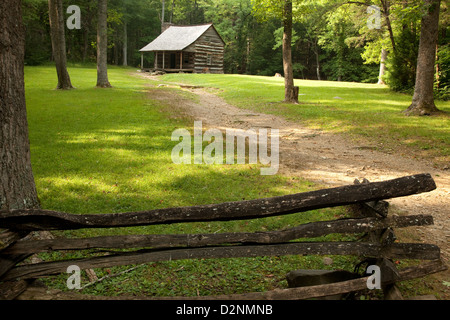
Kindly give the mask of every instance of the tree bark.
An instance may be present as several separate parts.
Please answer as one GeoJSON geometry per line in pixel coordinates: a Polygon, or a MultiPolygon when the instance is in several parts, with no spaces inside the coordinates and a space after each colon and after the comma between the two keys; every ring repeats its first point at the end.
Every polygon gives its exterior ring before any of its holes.
{"type": "Polygon", "coordinates": [[[67,70],[66,44],[65,37],[65,29],[63,8],[62,4],[62,0],[48,0],[49,12],[49,16],[51,39],[52,44],[53,54],[55,61],[56,68],[58,80],[57,89],[73,89],[68,71],[67,70]]]}
{"type": "Polygon", "coordinates": [[[106,88],[112,87],[110,83],[109,84],[107,69],[107,47],[108,43],[107,38],[107,0],[98,0],[98,18],[97,41],[97,87],[106,88]]]}
{"type": "Polygon", "coordinates": [[[386,63],[388,53],[386,49],[383,48],[381,52],[380,71],[379,70],[378,84],[383,85],[385,84],[383,78],[385,74],[386,68],[386,63]]]}
{"type": "Polygon", "coordinates": [[[39,204],[31,164],[25,96],[24,79],[24,63],[25,31],[22,23],[21,2],[14,0],[1,0],[0,5],[0,23],[1,27],[0,38],[0,210],[39,208],[39,204]]]}
{"type": "Polygon", "coordinates": [[[434,94],[433,90],[436,55],[436,48],[438,37],[440,0],[424,0],[425,3],[429,5],[427,14],[422,17],[419,50],[417,64],[416,80],[414,93],[412,103],[405,112],[408,115],[430,115],[439,111],[434,102],[434,94]]]}
{"type": "Polygon", "coordinates": [[[124,31],[123,38],[123,66],[127,66],[128,56],[127,58],[128,46],[127,28],[127,23],[128,22],[124,21],[124,28],[123,33],[124,31]]]}
{"type": "Polygon", "coordinates": [[[392,26],[390,19],[390,1],[386,0],[382,0],[381,3],[383,7],[383,8],[382,12],[385,18],[386,23],[388,30],[392,46],[394,53],[396,50],[396,45],[393,31],[392,26]]]}
{"type": "Polygon", "coordinates": [[[292,63],[292,51],[291,47],[292,37],[292,0],[284,0],[283,24],[284,28],[282,48],[283,54],[283,64],[285,84],[285,98],[284,102],[293,103],[298,103],[298,89],[297,92],[294,88],[293,70],[292,63]]]}

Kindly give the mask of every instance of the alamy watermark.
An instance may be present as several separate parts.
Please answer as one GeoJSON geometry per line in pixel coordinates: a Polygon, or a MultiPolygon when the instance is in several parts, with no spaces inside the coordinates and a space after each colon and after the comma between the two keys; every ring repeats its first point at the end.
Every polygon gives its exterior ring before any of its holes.
{"type": "Polygon", "coordinates": [[[373,29],[381,29],[381,8],[375,5],[368,6],[367,11],[367,13],[370,15],[367,21],[367,25],[368,29],[372,30],[373,29]]]}
{"type": "Polygon", "coordinates": [[[75,289],[81,289],[81,271],[79,266],[75,265],[71,265],[67,268],[66,272],[70,274],[71,274],[67,280],[66,283],[67,288],[72,290],[75,289]]]}
{"type": "Polygon", "coordinates": [[[248,164],[256,164],[269,165],[271,166],[261,168],[261,175],[273,175],[277,173],[279,169],[279,129],[271,129],[269,134],[269,130],[265,128],[244,130],[238,129],[226,129],[225,138],[222,131],[218,129],[208,129],[203,133],[202,121],[195,121],[193,138],[187,129],[178,129],[173,132],[171,138],[172,141],[180,141],[172,150],[171,156],[173,163],[178,164],[245,164],[248,158],[248,164]],[[204,142],[210,143],[203,149],[204,142]],[[224,158],[224,141],[225,143],[225,152],[226,156],[224,158]],[[269,136],[270,138],[270,153],[269,150],[269,136]]]}
{"type": "Polygon", "coordinates": [[[66,13],[72,14],[67,20],[66,24],[67,28],[71,30],[76,29],[81,29],[81,10],[79,6],[75,5],[70,5],[67,9],[66,13]]]}
{"type": "Polygon", "coordinates": [[[381,270],[379,266],[375,265],[369,265],[366,271],[366,274],[372,274],[368,278],[366,282],[367,288],[371,290],[376,289],[381,289],[381,270]]]}

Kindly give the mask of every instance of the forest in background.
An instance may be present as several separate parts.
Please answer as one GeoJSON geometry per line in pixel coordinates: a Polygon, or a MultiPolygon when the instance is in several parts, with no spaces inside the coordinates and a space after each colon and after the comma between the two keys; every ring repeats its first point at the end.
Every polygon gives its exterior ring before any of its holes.
{"type": "MultiPolygon", "coordinates": [[[[386,71],[383,79],[393,90],[411,93],[414,87],[420,34],[420,24],[423,13],[423,2],[415,0],[380,0],[361,2],[336,0],[294,1],[293,19],[292,58],[294,77],[300,79],[343,81],[377,83],[379,74],[382,52],[386,55],[386,71]],[[382,8],[380,28],[369,29],[367,22],[371,15],[368,10],[369,3],[382,8]]],[[[212,22],[226,43],[224,67],[226,73],[234,73],[272,76],[276,73],[283,74],[282,55],[282,22],[279,18],[267,16],[262,20],[253,0],[165,0],[164,21],[179,25],[192,25],[212,22]]],[[[161,33],[162,0],[108,0],[108,63],[138,67],[140,63],[140,54],[138,50],[157,37],[161,33]]],[[[47,0],[23,0],[23,14],[26,31],[26,44],[25,61],[26,65],[38,65],[52,61],[52,52],[47,0]]],[[[97,1],[87,0],[63,0],[64,11],[69,5],[78,5],[81,10],[81,29],[65,30],[68,62],[96,62],[97,12],[97,1]]],[[[450,98],[450,44],[448,5],[442,1],[441,8],[435,79],[435,98],[446,100],[450,98]]],[[[145,54],[145,65],[153,65],[153,55],[145,54]]]]}

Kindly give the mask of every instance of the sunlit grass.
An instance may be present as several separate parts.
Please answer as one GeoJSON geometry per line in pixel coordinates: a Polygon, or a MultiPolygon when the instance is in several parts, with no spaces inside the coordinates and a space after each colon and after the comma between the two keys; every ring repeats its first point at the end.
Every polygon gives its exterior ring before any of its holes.
{"type": "MultiPolygon", "coordinates": [[[[72,66],[69,71],[75,90],[65,91],[54,90],[56,83],[56,72],[53,66],[26,67],[26,92],[33,171],[42,208],[77,214],[126,212],[254,199],[314,190],[320,187],[302,179],[279,176],[261,176],[260,165],[175,165],[171,159],[171,151],[177,142],[171,141],[171,133],[179,127],[193,131],[193,122],[174,117],[170,109],[147,96],[148,81],[129,75],[136,70],[125,68],[109,68],[109,78],[113,89],[96,89],[96,67],[72,66]]],[[[106,295],[131,294],[187,295],[224,293],[254,291],[286,286],[283,278],[286,273],[301,266],[323,266],[320,257],[289,257],[249,259],[185,261],[151,263],[124,275],[85,289],[83,293],[106,295]],[[261,265],[271,272],[271,277],[264,277],[261,265]],[[227,283],[227,289],[222,286],[223,280],[227,283]],[[211,276],[217,270],[217,276],[211,276]]],[[[280,229],[315,220],[333,219],[347,214],[343,208],[335,208],[285,216],[243,221],[180,224],[111,229],[86,229],[75,231],[55,232],[56,236],[79,236],[86,237],[123,234],[172,233],[249,232],[280,229]]],[[[43,259],[86,257],[82,251],[42,254],[43,259]]],[[[49,286],[66,290],[67,274],[45,280],[49,286]]],[[[339,267],[351,269],[353,259],[338,257],[339,267]]],[[[100,277],[109,272],[102,269],[95,269],[100,277]]],[[[111,268],[112,272],[124,270],[127,266],[111,268]]],[[[84,274],[82,284],[88,282],[84,274]]]]}
{"type": "Polygon", "coordinates": [[[427,155],[435,160],[442,159],[448,161],[450,154],[450,102],[436,101],[436,106],[447,114],[430,117],[407,117],[403,113],[411,103],[412,96],[393,92],[388,87],[374,84],[366,84],[347,82],[296,80],[295,85],[299,86],[299,105],[280,103],[284,98],[284,82],[282,78],[239,75],[226,75],[168,74],[161,78],[165,81],[182,82],[221,89],[219,94],[231,103],[239,107],[283,116],[290,120],[299,122],[312,128],[323,130],[348,134],[351,139],[366,139],[382,148],[389,149],[396,146],[408,147],[412,150],[427,151],[427,155]]]}
{"type": "MultiPolygon", "coordinates": [[[[33,170],[42,208],[78,214],[125,212],[253,199],[314,190],[321,187],[302,179],[279,176],[260,176],[260,165],[174,165],[171,159],[171,151],[176,142],[170,141],[174,129],[185,128],[192,131],[193,122],[174,117],[169,108],[158,101],[149,99],[147,92],[149,81],[131,75],[133,68],[110,68],[108,73],[113,89],[95,89],[96,75],[95,66],[72,65],[69,70],[75,90],[56,91],[56,72],[53,66],[26,67],[26,92],[33,170]]],[[[409,96],[394,94],[384,87],[365,84],[299,81],[302,105],[290,105],[278,103],[283,99],[283,80],[274,78],[230,75],[185,75],[165,75],[164,81],[182,81],[222,89],[221,94],[229,101],[241,107],[282,115],[320,129],[360,135],[370,138],[394,136],[408,144],[426,147],[423,140],[430,141],[429,146],[445,153],[448,147],[448,119],[436,117],[431,118],[405,117],[400,112],[408,105],[409,96]]],[[[110,278],[83,290],[82,293],[102,295],[207,295],[269,290],[286,286],[285,273],[299,268],[352,270],[359,258],[335,256],[333,265],[324,265],[321,256],[288,256],[234,259],[186,260],[148,263],[122,275],[110,278]]],[[[66,231],[54,235],[93,237],[102,235],[139,234],[243,232],[276,230],[312,221],[327,220],[343,217],[347,214],[344,208],[332,208],[285,216],[243,221],[180,224],[127,228],[66,231]]],[[[43,259],[62,259],[87,257],[83,251],[40,254],[43,259]]],[[[50,287],[66,290],[67,273],[44,280],[50,287]]],[[[95,269],[99,277],[122,271],[131,266],[95,269]]],[[[320,240],[353,240],[353,238],[330,235],[320,240]]],[[[439,107],[448,111],[448,103],[439,103],[439,107]]],[[[177,94],[174,90],[158,88],[169,94],[177,94]]],[[[89,281],[83,272],[82,285],[89,281]]]]}

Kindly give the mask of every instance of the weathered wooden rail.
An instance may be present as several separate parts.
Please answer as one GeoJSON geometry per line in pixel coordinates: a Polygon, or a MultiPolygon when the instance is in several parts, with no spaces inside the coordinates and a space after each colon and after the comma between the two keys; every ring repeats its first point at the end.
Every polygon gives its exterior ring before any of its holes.
{"type": "MultiPolygon", "coordinates": [[[[22,210],[0,211],[0,228],[7,230],[0,234],[0,296],[14,298],[27,288],[18,282],[66,272],[68,266],[76,265],[83,269],[128,265],[167,260],[295,255],[354,255],[386,262],[395,259],[410,259],[431,260],[428,264],[399,271],[391,266],[389,272],[397,276],[383,279],[383,284],[387,286],[406,279],[410,279],[441,271],[446,268],[440,260],[440,248],[432,244],[410,243],[396,243],[393,229],[414,226],[424,226],[433,224],[433,217],[428,215],[388,216],[388,203],[382,200],[432,191],[437,187],[429,174],[422,174],[379,182],[369,182],[278,197],[200,206],[174,208],[128,213],[79,215],[43,210],[22,210]],[[359,216],[355,218],[313,222],[282,230],[250,233],[180,234],[108,236],[85,238],[64,238],[37,240],[28,234],[33,231],[54,230],[67,230],[87,228],[109,228],[208,221],[245,220],[303,212],[315,209],[347,205],[356,208],[359,216]],[[33,264],[18,264],[34,253],[58,250],[85,250],[96,249],[127,249],[127,251],[111,252],[106,255],[81,259],[42,262],[33,264]],[[368,242],[299,242],[294,240],[305,238],[313,238],[334,233],[365,233],[369,235],[368,242]]],[[[225,299],[299,299],[363,289],[366,284],[362,279],[353,280],[308,288],[292,288],[263,293],[252,293],[215,297],[225,299]]],[[[58,297],[65,294],[54,294],[58,297]]]]}

